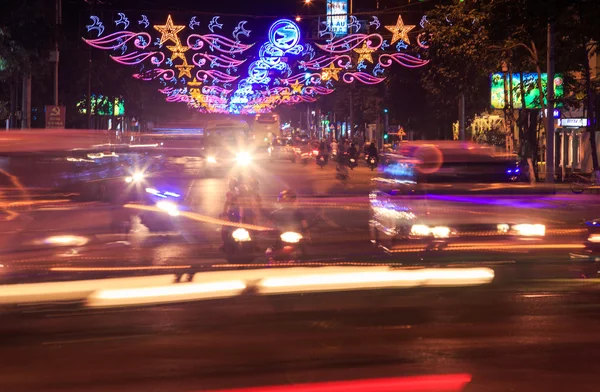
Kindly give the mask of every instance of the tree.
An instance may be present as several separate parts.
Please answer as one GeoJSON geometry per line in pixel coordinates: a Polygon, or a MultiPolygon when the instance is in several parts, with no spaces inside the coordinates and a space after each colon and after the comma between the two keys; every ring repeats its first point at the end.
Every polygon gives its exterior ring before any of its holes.
{"type": "MultiPolygon", "coordinates": [[[[589,74],[589,55],[597,50],[596,45],[589,45],[600,37],[597,21],[600,16],[600,2],[592,0],[557,0],[550,2],[539,0],[498,0],[490,1],[460,1],[438,6],[428,14],[427,32],[430,38],[430,48],[427,55],[431,60],[429,72],[424,75],[424,85],[438,106],[442,106],[441,112],[446,111],[446,107],[455,108],[454,100],[458,91],[466,92],[468,113],[477,113],[488,106],[488,86],[477,83],[494,71],[523,72],[533,70],[537,73],[536,86],[521,82],[516,99],[523,98],[527,88],[537,88],[540,92],[538,106],[544,110],[546,87],[541,76],[546,66],[546,29],[549,20],[555,20],[557,36],[556,55],[556,70],[562,73],[567,84],[565,88],[576,93],[562,100],[564,104],[572,106],[578,103],[572,98],[586,88],[574,75],[578,72],[583,75],[589,74]]],[[[519,121],[522,137],[537,142],[538,111],[524,108],[520,110],[519,121]]],[[[545,111],[541,109],[541,127],[545,128],[545,111]]],[[[505,113],[512,118],[512,107],[508,107],[505,113]]],[[[592,100],[591,87],[587,87],[587,96],[592,100]]],[[[588,101],[588,107],[594,106],[588,101]]]]}

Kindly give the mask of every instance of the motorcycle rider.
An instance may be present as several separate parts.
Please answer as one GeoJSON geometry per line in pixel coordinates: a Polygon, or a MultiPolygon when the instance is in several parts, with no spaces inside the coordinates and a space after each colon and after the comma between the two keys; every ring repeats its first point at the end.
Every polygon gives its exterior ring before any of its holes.
{"type": "Polygon", "coordinates": [[[367,152],[369,159],[374,158],[376,163],[378,163],[378,152],[375,142],[371,142],[368,148],[367,147],[367,152]]]}
{"type": "Polygon", "coordinates": [[[279,208],[270,214],[270,220],[274,222],[277,228],[282,232],[292,231],[295,232],[299,232],[305,237],[309,237],[308,229],[308,225],[304,215],[298,206],[296,193],[290,189],[286,189],[279,194],[278,198],[279,208]]]}
{"type": "Polygon", "coordinates": [[[325,163],[327,163],[329,158],[329,147],[328,147],[326,142],[324,138],[319,145],[317,160],[321,158],[319,157],[324,157],[325,161],[325,163]]]}
{"type": "MultiPolygon", "coordinates": [[[[239,201],[240,189],[240,184],[237,178],[231,177],[228,184],[229,190],[225,196],[225,201],[222,212],[219,216],[232,222],[239,222],[241,217],[241,210],[239,201]]],[[[229,238],[230,226],[223,225],[221,230],[222,242],[220,249],[223,250],[229,238]]]]}
{"type": "Polygon", "coordinates": [[[338,149],[338,144],[336,140],[334,139],[333,139],[330,146],[331,146],[332,151],[337,151],[338,149]]]}

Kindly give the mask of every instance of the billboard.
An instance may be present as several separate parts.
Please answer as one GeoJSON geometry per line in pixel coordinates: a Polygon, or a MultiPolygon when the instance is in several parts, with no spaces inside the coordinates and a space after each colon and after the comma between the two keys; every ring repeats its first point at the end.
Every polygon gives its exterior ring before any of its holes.
{"type": "MultiPolygon", "coordinates": [[[[522,94],[525,102],[525,108],[530,109],[540,109],[540,95],[538,83],[538,73],[512,73],[512,100],[514,109],[521,109],[523,100],[522,94]]],[[[503,73],[493,73],[491,76],[491,106],[495,109],[504,109],[508,102],[506,98],[506,93],[510,88],[510,75],[503,73]]],[[[556,99],[561,99],[564,95],[564,86],[562,74],[556,74],[554,80],[554,94],[556,99]]],[[[546,97],[547,73],[541,74],[542,80],[542,86],[544,97],[544,106],[547,102],[546,97]]],[[[561,106],[560,102],[557,106],[561,106]]]]}
{"type": "MultiPolygon", "coordinates": [[[[113,116],[117,117],[124,116],[125,112],[125,104],[122,97],[110,97],[102,95],[98,95],[92,94],[91,105],[91,115],[108,116],[113,116]]],[[[87,100],[84,96],[76,105],[79,114],[87,114],[87,100]]]]}
{"type": "Polygon", "coordinates": [[[348,4],[347,0],[327,0],[327,22],[330,27],[332,32],[337,36],[347,35],[348,31],[347,15],[348,13],[348,4]]]}

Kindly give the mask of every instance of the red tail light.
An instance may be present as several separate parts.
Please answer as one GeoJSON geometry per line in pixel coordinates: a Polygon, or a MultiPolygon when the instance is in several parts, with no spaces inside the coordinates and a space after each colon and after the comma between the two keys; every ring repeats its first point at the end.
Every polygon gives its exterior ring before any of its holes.
{"type": "Polygon", "coordinates": [[[317,150],[313,150],[313,154],[316,155],[318,155],[319,151],[317,150]]]}

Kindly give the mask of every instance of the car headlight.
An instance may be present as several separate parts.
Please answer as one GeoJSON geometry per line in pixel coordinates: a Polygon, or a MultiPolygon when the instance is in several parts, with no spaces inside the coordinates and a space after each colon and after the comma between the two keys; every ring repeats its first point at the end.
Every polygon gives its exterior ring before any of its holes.
{"type": "Polygon", "coordinates": [[[245,152],[241,152],[243,153],[238,153],[236,158],[237,162],[241,165],[249,165],[252,159],[249,153],[245,152]]]}
{"type": "Polygon", "coordinates": [[[284,232],[280,237],[283,242],[290,243],[298,243],[303,237],[302,235],[296,232],[284,232]]]}
{"type": "Polygon", "coordinates": [[[600,234],[596,233],[592,234],[590,234],[588,238],[588,241],[594,243],[600,243],[600,234]]]}
{"type": "Polygon", "coordinates": [[[417,237],[423,237],[432,236],[435,238],[447,238],[450,236],[451,232],[450,228],[445,226],[440,226],[430,227],[426,225],[416,224],[411,227],[410,235],[417,237]]]}
{"type": "Polygon", "coordinates": [[[217,162],[215,157],[211,156],[210,156],[206,158],[206,161],[209,163],[215,163],[217,162]]]}
{"type": "Polygon", "coordinates": [[[235,241],[242,242],[246,242],[252,240],[248,231],[242,228],[239,228],[232,232],[232,237],[235,241]]]}
{"type": "Polygon", "coordinates": [[[545,225],[539,224],[519,224],[512,226],[512,229],[516,235],[525,236],[545,236],[545,225]]]}
{"type": "Polygon", "coordinates": [[[173,216],[177,216],[180,214],[179,211],[177,204],[167,201],[160,201],[156,203],[156,207],[166,212],[170,215],[173,216]]]}
{"type": "Polygon", "coordinates": [[[137,172],[129,176],[128,175],[125,179],[126,182],[129,183],[140,182],[144,180],[145,178],[145,176],[143,172],[137,172]]]}

